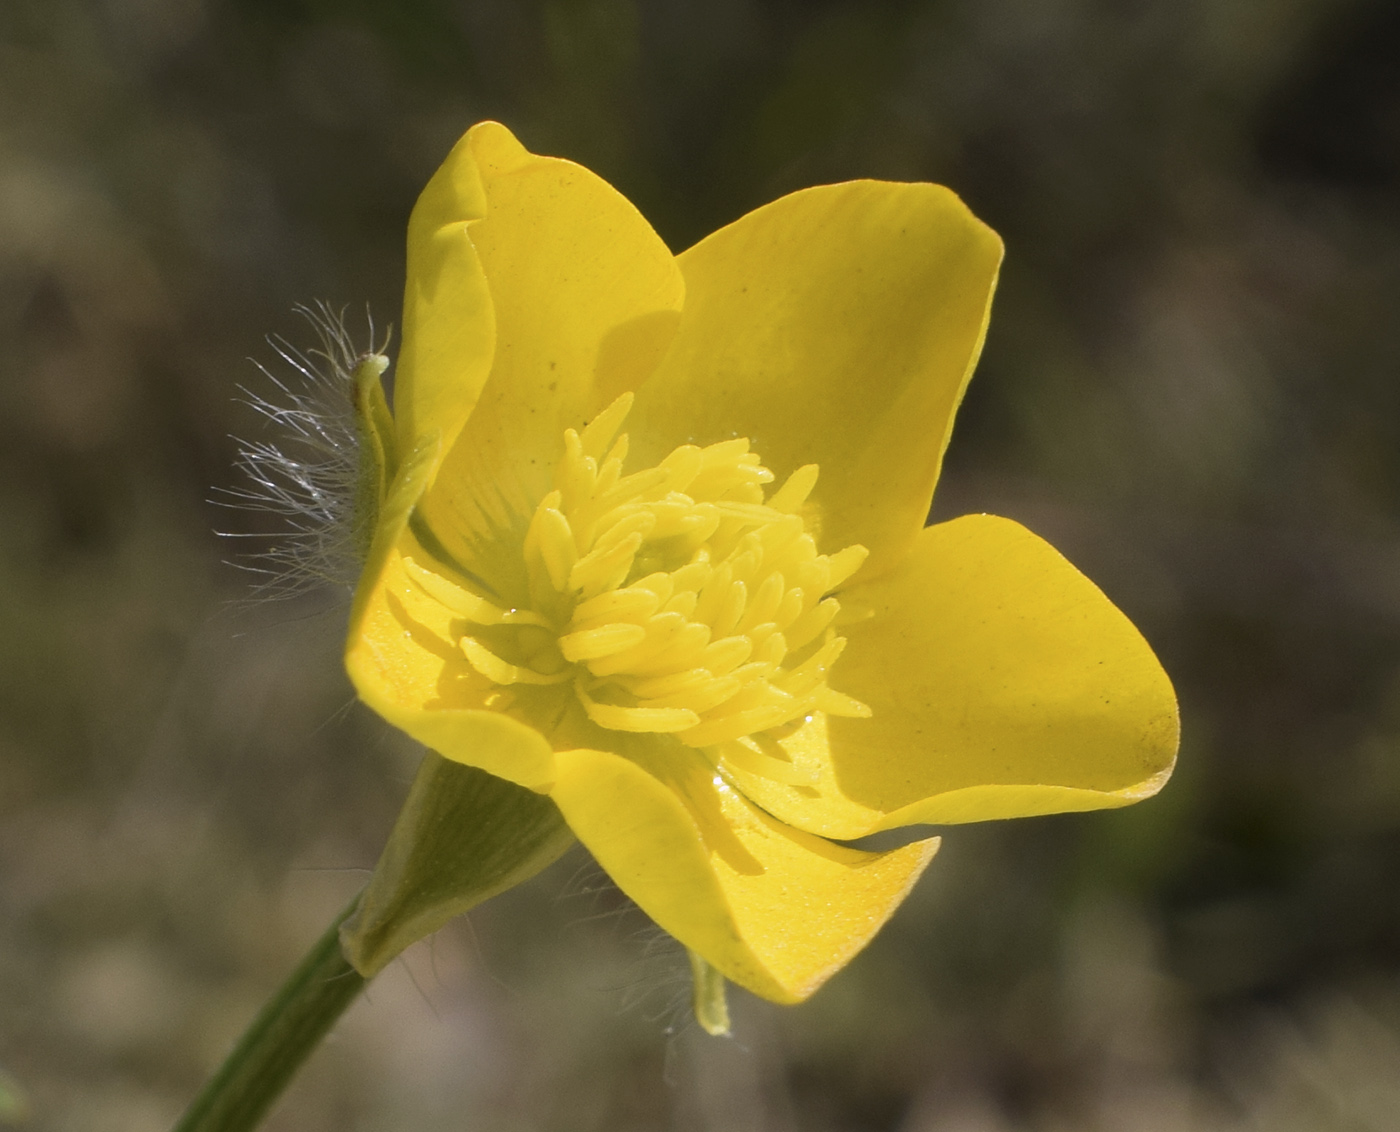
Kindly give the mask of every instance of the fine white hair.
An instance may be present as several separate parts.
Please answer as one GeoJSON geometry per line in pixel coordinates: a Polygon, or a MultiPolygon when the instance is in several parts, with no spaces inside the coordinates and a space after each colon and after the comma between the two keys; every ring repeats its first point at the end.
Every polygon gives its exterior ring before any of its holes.
{"type": "Polygon", "coordinates": [[[373,318],[366,312],[367,348],[358,348],[346,324],[345,311],[319,301],[293,308],[312,326],[319,344],[305,350],[276,335],[267,340],[281,362],[270,366],[253,361],[271,387],[265,394],[240,385],[240,399],[264,418],[274,435],[264,441],[237,437],[236,465],[246,481],[242,487],[218,488],[212,501],[218,505],[278,517],[280,530],[261,532],[218,532],[224,537],[271,541],[269,547],[240,556],[233,564],[259,575],[254,596],[275,599],[297,597],[325,585],[352,588],[361,566],[355,509],[360,476],[360,432],[354,409],[354,370],[364,356],[386,352],[389,337],[376,344],[373,318]]]}

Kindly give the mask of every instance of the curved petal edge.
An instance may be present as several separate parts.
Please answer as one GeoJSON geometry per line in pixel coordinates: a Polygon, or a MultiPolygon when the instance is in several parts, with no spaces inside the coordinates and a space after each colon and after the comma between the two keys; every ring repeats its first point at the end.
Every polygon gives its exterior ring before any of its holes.
{"type": "Polygon", "coordinates": [[[572,829],[612,878],[657,924],[736,983],[772,1001],[790,1003],[806,999],[868,943],[907,894],[936,851],[938,838],[921,841],[884,853],[868,853],[834,844],[782,825],[727,787],[700,758],[655,760],[657,775],[627,757],[600,751],[578,750],[558,754],[559,775],[551,794],[572,829]]]}

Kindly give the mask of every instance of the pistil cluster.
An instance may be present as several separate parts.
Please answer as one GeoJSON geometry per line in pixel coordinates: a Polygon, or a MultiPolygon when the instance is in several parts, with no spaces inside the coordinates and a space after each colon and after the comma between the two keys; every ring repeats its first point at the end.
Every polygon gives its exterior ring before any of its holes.
{"type": "Polygon", "coordinates": [[[626,393],[581,431],[567,430],[552,490],[538,503],[522,547],[531,606],[511,610],[410,561],[410,576],[470,626],[457,643],[471,667],[496,684],[570,685],[589,718],[604,728],[628,732],[669,733],[692,748],[718,748],[729,761],[763,764],[767,774],[789,765],[765,755],[765,737],[815,712],[866,717],[868,707],[828,687],[827,676],[845,644],[832,625],[840,604],[831,594],[857,570],[868,553],[859,545],[820,555],[800,511],[817,478],[817,465],[800,467],[765,500],[764,487],[775,479],[744,438],[677,448],[654,468],[623,475],[628,435],[616,435],[632,404],[626,393]]]}

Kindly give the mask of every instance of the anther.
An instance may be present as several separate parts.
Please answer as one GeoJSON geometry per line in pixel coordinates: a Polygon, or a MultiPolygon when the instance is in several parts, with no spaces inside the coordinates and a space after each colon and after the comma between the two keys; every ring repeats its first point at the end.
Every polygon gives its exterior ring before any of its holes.
{"type": "Polygon", "coordinates": [[[818,477],[816,464],[799,467],[765,501],[763,488],[775,479],[743,437],[707,446],[681,445],[653,468],[622,474],[628,436],[619,432],[631,404],[630,393],[615,401],[580,431],[566,430],[552,490],[540,501],[528,524],[522,550],[532,609],[505,610],[473,588],[404,560],[409,580],[469,624],[491,627],[491,648],[471,630],[457,642],[471,668],[495,684],[564,685],[593,724],[614,731],[673,734],[687,746],[709,748],[717,768],[732,767],[786,782],[806,782],[809,776],[786,760],[774,736],[817,711],[850,716],[869,714],[864,705],[829,688],[827,679],[844,643],[830,628],[840,606],[833,593],[859,569],[867,554],[859,545],[822,556],[801,515],[818,477]]]}

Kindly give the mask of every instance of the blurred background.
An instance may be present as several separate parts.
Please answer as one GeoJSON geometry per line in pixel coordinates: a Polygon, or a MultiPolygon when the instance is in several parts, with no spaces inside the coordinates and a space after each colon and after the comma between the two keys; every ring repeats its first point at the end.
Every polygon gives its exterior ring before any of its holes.
{"type": "Polygon", "coordinates": [[[676,251],[754,206],[804,185],[864,176],[946,182],[1005,237],[1009,252],[985,356],[959,421],[934,517],[986,510],[1018,518],[1065,550],[1142,628],[1178,684],[1185,726],[1179,771],[1160,798],[1126,811],[955,829],[915,894],[868,951],[804,1007],[784,1010],[735,994],[736,1039],[713,1042],[686,1025],[684,962],[578,853],[420,945],[370,987],[267,1124],[280,1131],[786,1132],[1308,1132],[1400,1130],[1400,7],[1357,0],[710,0],[0,0],[0,1125],[42,1132],[164,1132],[264,998],[364,879],[404,795],[417,752],[354,703],[338,662],[344,593],[253,605],[226,532],[268,532],[270,520],[210,505],[215,490],[239,486],[230,434],[266,439],[237,387],[269,388],[248,357],[276,364],[265,334],[315,345],[292,305],[320,298],[397,320],[405,222],[416,193],[467,124],[500,117],[534,150],[583,161],[631,196],[676,251]]]}

